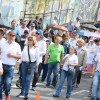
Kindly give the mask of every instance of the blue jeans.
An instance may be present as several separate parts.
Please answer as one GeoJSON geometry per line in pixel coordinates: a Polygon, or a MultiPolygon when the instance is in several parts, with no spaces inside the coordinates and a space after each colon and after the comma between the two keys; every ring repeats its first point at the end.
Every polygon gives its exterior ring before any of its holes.
{"type": "Polygon", "coordinates": [[[6,66],[3,65],[3,75],[1,76],[0,89],[0,99],[2,99],[2,90],[4,87],[5,93],[5,95],[8,96],[10,94],[11,86],[12,81],[14,72],[14,66],[8,66],[10,67],[6,66]]]}
{"type": "Polygon", "coordinates": [[[94,75],[92,88],[92,93],[91,97],[94,98],[96,98],[96,92],[97,94],[97,98],[99,98],[100,100],[100,72],[99,71],[95,71],[95,75],[94,75]],[[99,89],[97,93],[97,90],[99,84],[99,89]]]}
{"type": "Polygon", "coordinates": [[[72,75],[67,74],[69,73],[68,72],[62,69],[60,82],[56,91],[56,95],[59,96],[60,96],[61,91],[66,77],[67,77],[67,91],[66,96],[71,96],[72,84],[72,80],[74,76],[75,72],[74,71],[72,75]]]}
{"type": "Polygon", "coordinates": [[[21,65],[22,70],[21,68],[22,72],[22,86],[21,93],[27,95],[28,95],[30,87],[30,82],[34,73],[36,68],[36,64],[34,64],[32,70],[31,74],[27,74],[27,70],[29,66],[30,65],[24,62],[22,62],[22,67],[21,65]]]}
{"type": "Polygon", "coordinates": [[[53,79],[52,84],[55,88],[56,87],[56,83],[58,78],[59,71],[60,63],[49,63],[48,66],[48,71],[47,82],[46,86],[50,86],[51,78],[52,70],[53,72],[54,76],[53,79]]]}
{"type": "Polygon", "coordinates": [[[43,69],[42,78],[42,80],[46,80],[45,79],[47,75],[48,69],[48,64],[44,64],[42,63],[39,69],[39,78],[41,74],[41,70],[43,69]]]}

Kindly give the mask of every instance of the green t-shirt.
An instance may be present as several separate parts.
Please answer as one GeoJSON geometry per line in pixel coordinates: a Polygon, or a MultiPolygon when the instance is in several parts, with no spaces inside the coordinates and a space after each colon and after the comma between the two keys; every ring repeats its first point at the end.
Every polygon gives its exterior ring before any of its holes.
{"type": "Polygon", "coordinates": [[[63,53],[64,53],[64,49],[62,45],[59,44],[58,48],[57,46],[56,48],[55,44],[51,44],[48,49],[48,50],[50,53],[50,57],[48,63],[53,63],[60,62],[62,52],[63,53]]]}

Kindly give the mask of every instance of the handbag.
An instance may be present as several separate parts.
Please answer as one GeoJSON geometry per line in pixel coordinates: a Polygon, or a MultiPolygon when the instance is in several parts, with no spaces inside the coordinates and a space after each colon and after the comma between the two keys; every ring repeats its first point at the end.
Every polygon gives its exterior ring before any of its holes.
{"type": "Polygon", "coordinates": [[[74,70],[70,68],[69,67],[68,65],[68,74],[71,75],[73,74],[74,70]]]}
{"type": "Polygon", "coordinates": [[[31,74],[33,65],[35,64],[31,62],[31,60],[29,52],[29,45],[28,47],[28,53],[29,61],[29,65],[27,71],[28,74],[31,74]]]}

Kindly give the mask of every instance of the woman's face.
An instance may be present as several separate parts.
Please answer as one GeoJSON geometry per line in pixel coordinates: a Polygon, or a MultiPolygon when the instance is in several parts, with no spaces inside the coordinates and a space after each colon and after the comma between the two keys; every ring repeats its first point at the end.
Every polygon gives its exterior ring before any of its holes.
{"type": "Polygon", "coordinates": [[[72,46],[69,51],[70,54],[74,54],[75,52],[74,48],[72,46]]]}
{"type": "Polygon", "coordinates": [[[33,45],[33,39],[32,38],[28,38],[28,43],[29,45],[33,45]]]}

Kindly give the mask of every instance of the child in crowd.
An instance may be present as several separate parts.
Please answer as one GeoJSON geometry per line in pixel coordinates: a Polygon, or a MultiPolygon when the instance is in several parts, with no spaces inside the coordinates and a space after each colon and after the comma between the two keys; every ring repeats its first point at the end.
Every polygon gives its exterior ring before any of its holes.
{"type": "MultiPolygon", "coordinates": [[[[42,82],[45,81],[46,75],[47,77],[48,67],[48,63],[46,64],[44,64],[45,56],[43,56],[43,58],[40,70],[39,71],[39,77],[41,73],[42,68],[43,70],[41,82],[42,80],[42,82]]],[[[46,45],[47,51],[50,44],[50,40],[46,40],[46,45]]],[[[48,58],[49,60],[49,57],[48,58]]],[[[48,62],[48,61],[47,60],[47,62],[48,62]]]]}

